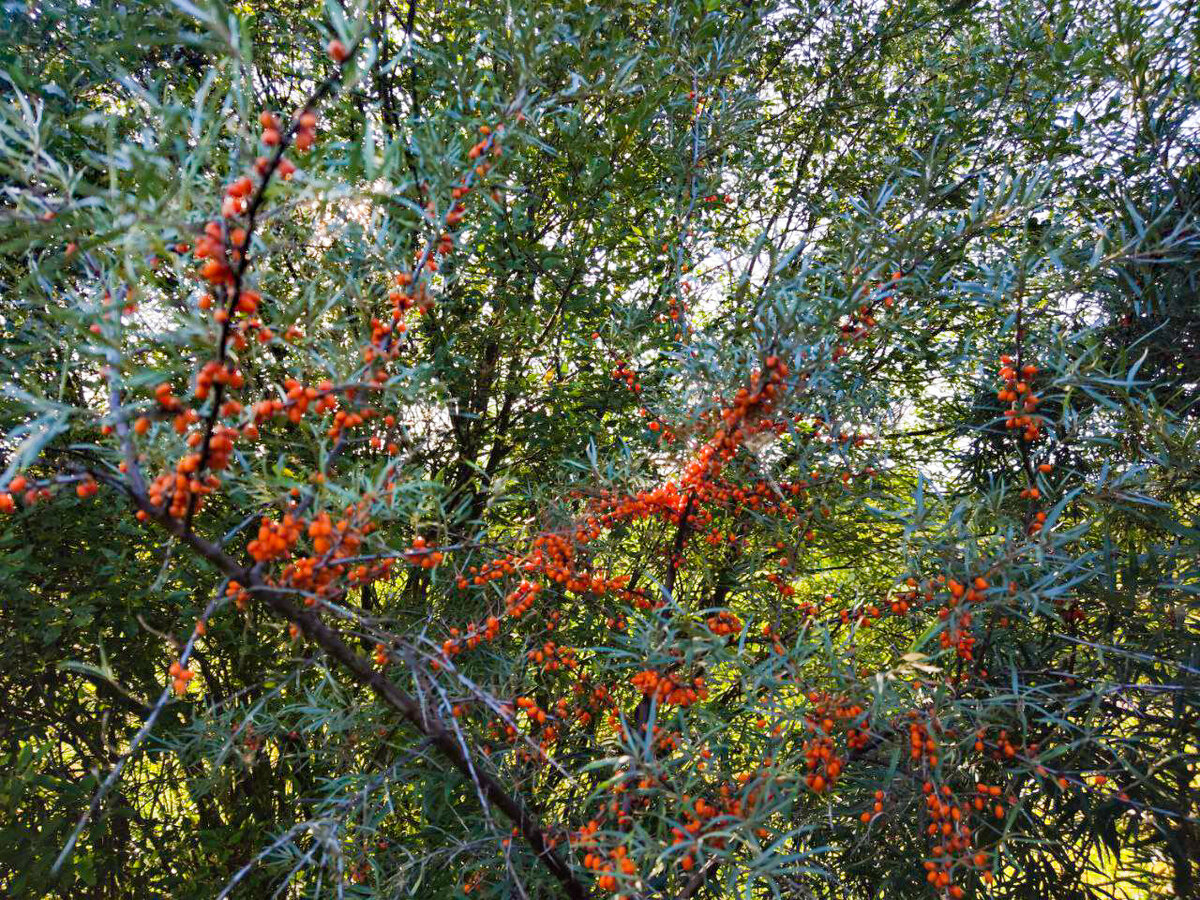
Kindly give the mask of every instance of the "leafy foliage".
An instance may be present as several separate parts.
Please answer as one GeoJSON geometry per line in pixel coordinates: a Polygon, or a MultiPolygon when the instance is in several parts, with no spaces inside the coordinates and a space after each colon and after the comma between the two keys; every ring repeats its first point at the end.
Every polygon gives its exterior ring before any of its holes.
{"type": "Polygon", "coordinates": [[[1184,3],[891,2],[443,3],[51,3],[5,5],[0,60],[0,431],[0,711],[0,887],[13,896],[939,897],[1056,898],[1198,896],[1200,593],[1200,231],[1196,10],[1184,3]]]}

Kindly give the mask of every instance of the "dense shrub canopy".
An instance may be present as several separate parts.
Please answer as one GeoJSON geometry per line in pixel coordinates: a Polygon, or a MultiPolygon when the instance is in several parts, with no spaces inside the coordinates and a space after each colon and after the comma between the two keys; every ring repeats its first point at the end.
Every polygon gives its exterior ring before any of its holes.
{"type": "Polygon", "coordinates": [[[1131,898],[1200,896],[1200,300],[1200,16],[1179,0],[700,2],[140,2],[48,0],[0,9],[0,803],[0,890],[15,897],[448,897],[1131,898]]]}

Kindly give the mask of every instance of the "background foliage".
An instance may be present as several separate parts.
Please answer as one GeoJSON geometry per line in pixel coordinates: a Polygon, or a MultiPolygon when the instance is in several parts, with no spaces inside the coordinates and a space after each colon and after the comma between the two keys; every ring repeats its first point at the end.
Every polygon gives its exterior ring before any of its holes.
{"type": "Polygon", "coordinates": [[[11,896],[166,897],[260,896],[997,897],[1200,897],[1196,729],[1200,664],[1200,363],[1197,15],[1189,3],[1060,0],[567,3],[47,2],[0,10],[0,428],[0,479],[13,510],[0,521],[0,887],[11,896]],[[226,207],[226,188],[249,171],[257,206],[241,284],[263,298],[240,342],[212,318],[237,292],[200,276],[193,251],[210,221],[223,242],[246,216],[226,207]],[[218,489],[180,518],[155,507],[143,487],[189,453],[172,419],[188,408],[187,435],[223,424],[240,430],[218,489]],[[296,175],[254,176],[268,111],[291,143],[293,115],[316,97],[316,146],[286,149],[296,175]],[[334,410],[255,417],[255,403],[287,399],[293,380],[368,418],[331,434],[334,410]],[[290,507],[303,525],[279,559],[250,559],[261,518],[280,523],[290,507]],[[228,358],[245,380],[223,410],[196,388],[203,365],[228,358]],[[389,337],[383,327],[414,266],[433,304],[389,337]],[[308,525],[324,512],[354,541],[323,553],[308,525]],[[331,576],[317,591],[284,570],[304,557],[331,576]],[[442,228],[465,176],[472,179],[461,223],[442,228]],[[167,668],[182,659],[196,677],[176,695],[167,668]],[[1035,425],[1005,427],[1013,402],[1035,425]]]}

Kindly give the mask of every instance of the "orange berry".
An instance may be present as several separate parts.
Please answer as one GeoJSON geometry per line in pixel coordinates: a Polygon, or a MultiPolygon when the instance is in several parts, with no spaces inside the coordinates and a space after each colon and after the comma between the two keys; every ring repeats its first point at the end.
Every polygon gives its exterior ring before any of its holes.
{"type": "Polygon", "coordinates": [[[326,49],[328,54],[332,60],[340,65],[348,58],[349,54],[345,45],[339,39],[333,39],[327,45],[326,49]]]}

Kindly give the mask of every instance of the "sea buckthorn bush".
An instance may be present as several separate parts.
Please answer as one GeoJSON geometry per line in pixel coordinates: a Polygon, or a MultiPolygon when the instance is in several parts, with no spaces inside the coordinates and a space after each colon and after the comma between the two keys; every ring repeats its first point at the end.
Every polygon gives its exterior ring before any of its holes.
{"type": "Polygon", "coordinates": [[[0,71],[0,586],[0,889],[12,897],[930,898],[1200,897],[1200,642],[1200,104],[1196,10],[1181,2],[733,3],[191,2],[7,4],[0,71]]]}

